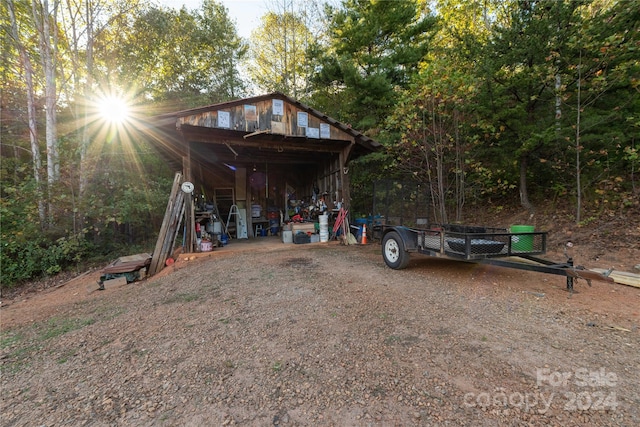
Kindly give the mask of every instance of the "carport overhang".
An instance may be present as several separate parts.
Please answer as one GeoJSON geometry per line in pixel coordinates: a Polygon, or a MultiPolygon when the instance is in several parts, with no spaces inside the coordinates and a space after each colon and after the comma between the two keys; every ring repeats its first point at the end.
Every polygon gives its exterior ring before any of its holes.
{"type": "Polygon", "coordinates": [[[339,163],[346,168],[351,160],[381,149],[380,144],[363,134],[329,117],[322,113],[280,93],[273,93],[257,97],[249,98],[182,111],[168,113],[150,118],[147,123],[150,128],[144,133],[151,136],[152,143],[171,167],[176,170],[181,171],[187,180],[198,180],[198,175],[219,180],[228,180],[233,171],[229,166],[252,168],[256,165],[264,165],[292,167],[305,167],[316,166],[337,157],[342,159],[339,163]],[[268,122],[261,122],[253,129],[226,129],[200,123],[195,118],[213,111],[222,110],[268,102],[273,99],[280,99],[295,107],[296,111],[303,111],[338,130],[339,138],[314,138],[303,135],[287,133],[275,133],[268,122]]]}

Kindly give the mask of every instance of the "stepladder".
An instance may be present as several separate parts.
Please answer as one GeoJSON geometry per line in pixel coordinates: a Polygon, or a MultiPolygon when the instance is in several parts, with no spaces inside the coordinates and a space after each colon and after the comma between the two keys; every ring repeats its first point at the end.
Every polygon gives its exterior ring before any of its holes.
{"type": "Polygon", "coordinates": [[[235,228],[236,234],[235,238],[240,239],[244,239],[248,238],[248,234],[246,214],[246,209],[239,209],[234,203],[230,209],[226,224],[226,229],[229,230],[229,226],[232,219],[232,217],[235,223],[235,228]]]}

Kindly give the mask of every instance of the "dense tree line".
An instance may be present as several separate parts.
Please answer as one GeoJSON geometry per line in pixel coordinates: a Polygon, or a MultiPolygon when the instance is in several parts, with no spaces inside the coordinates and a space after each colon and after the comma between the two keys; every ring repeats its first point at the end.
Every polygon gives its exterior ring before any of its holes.
{"type": "MultiPolygon", "coordinates": [[[[160,226],[173,174],[136,130],[135,121],[144,116],[237,98],[246,94],[238,65],[247,49],[223,6],[215,1],[205,0],[198,10],[174,10],[135,0],[4,0],[0,3],[2,100],[1,149],[2,202],[0,206],[2,225],[2,286],[45,274],[50,275],[79,263],[136,250],[149,251],[160,226]],[[131,111],[128,123],[115,121],[101,110],[115,99],[125,99],[131,111]]],[[[113,105],[109,114],[125,106],[113,105]]]]}
{"type": "MultiPolygon", "coordinates": [[[[640,2],[605,0],[422,0],[384,1],[367,0],[317,1],[274,0],[250,41],[241,39],[226,9],[215,0],[205,0],[198,10],[171,9],[137,0],[3,0],[0,4],[0,70],[2,89],[1,155],[2,287],[43,274],[51,274],[89,259],[107,256],[124,244],[148,251],[161,222],[172,174],[132,126],[105,118],[98,107],[113,98],[125,98],[131,109],[130,122],[147,115],[213,103],[274,90],[282,91],[381,141],[387,150],[358,161],[352,168],[353,194],[370,194],[370,181],[395,175],[428,183],[436,221],[462,220],[473,205],[517,202],[533,213],[540,203],[571,202],[579,224],[587,212],[637,208],[640,120],[640,2]]],[[[369,213],[366,197],[354,200],[352,212],[369,213]]]]}

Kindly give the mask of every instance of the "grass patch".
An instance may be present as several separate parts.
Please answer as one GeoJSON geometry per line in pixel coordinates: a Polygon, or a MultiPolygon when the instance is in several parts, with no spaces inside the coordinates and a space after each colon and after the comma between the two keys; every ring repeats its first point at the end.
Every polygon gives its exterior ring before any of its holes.
{"type": "Polygon", "coordinates": [[[407,335],[407,336],[390,335],[385,339],[384,343],[387,345],[393,345],[397,344],[406,346],[410,346],[415,344],[419,342],[419,338],[416,336],[407,335]]]}
{"type": "Polygon", "coordinates": [[[95,322],[92,318],[86,319],[73,319],[53,318],[48,321],[39,327],[40,331],[37,339],[43,340],[47,340],[61,336],[67,333],[95,323],[95,322]]]}
{"type": "Polygon", "coordinates": [[[390,314],[386,313],[382,313],[378,316],[381,320],[385,321],[390,320],[391,316],[390,314]]]}
{"type": "Polygon", "coordinates": [[[216,285],[212,286],[206,286],[201,289],[204,293],[206,293],[211,296],[216,297],[218,297],[221,293],[221,285],[216,285]]]}
{"type": "Polygon", "coordinates": [[[17,344],[21,341],[23,340],[23,336],[21,334],[9,333],[3,333],[0,337],[0,349],[5,349],[13,346],[17,344]]]}
{"type": "MultiPolygon", "coordinates": [[[[13,374],[25,370],[31,364],[31,360],[37,352],[42,349],[41,343],[48,340],[57,338],[67,333],[95,323],[94,318],[80,318],[72,319],[55,317],[45,322],[35,324],[30,328],[34,334],[29,333],[28,336],[14,332],[4,332],[0,337],[0,349],[7,350],[4,356],[3,362],[0,366],[0,371],[4,374],[13,374]]],[[[68,350],[62,354],[56,359],[57,363],[63,364],[70,358],[77,354],[75,350],[68,350]]]]}
{"type": "Polygon", "coordinates": [[[39,349],[34,345],[29,345],[24,342],[25,338],[22,334],[10,332],[4,332],[0,338],[0,349],[5,350],[10,350],[4,356],[3,362],[0,365],[0,372],[3,374],[9,374],[16,373],[29,366],[28,360],[29,354],[39,349]]]}
{"type": "Polygon", "coordinates": [[[28,346],[17,349],[6,356],[6,358],[0,366],[0,373],[5,374],[14,374],[26,369],[26,368],[30,366],[30,362],[29,360],[30,354],[38,350],[38,347],[31,345],[33,346],[28,346]]]}
{"type": "Polygon", "coordinates": [[[66,363],[69,359],[74,357],[78,354],[76,350],[66,350],[57,360],[57,364],[62,364],[66,363]]]}
{"type": "Polygon", "coordinates": [[[166,304],[177,303],[186,303],[198,300],[201,298],[199,294],[191,293],[179,293],[177,294],[172,296],[164,300],[165,305],[166,304]]]}
{"type": "Polygon", "coordinates": [[[388,345],[392,345],[400,341],[400,337],[393,335],[389,335],[384,341],[385,344],[388,345]]]}
{"type": "Polygon", "coordinates": [[[145,349],[134,349],[132,352],[132,354],[138,357],[142,357],[149,353],[149,350],[145,349]]]}
{"type": "Polygon", "coordinates": [[[93,313],[102,320],[112,320],[119,316],[127,311],[126,307],[120,306],[102,306],[95,309],[93,313]]]}

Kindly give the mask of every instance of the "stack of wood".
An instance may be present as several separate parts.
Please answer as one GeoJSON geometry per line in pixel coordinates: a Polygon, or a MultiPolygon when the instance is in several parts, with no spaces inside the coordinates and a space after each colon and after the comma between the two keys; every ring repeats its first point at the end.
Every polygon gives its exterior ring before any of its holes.
{"type": "Polygon", "coordinates": [[[181,225],[185,207],[185,193],[180,189],[182,181],[182,173],[176,173],[173,184],[171,193],[161,228],[148,271],[148,275],[152,276],[159,272],[163,267],[167,259],[173,251],[174,243],[181,225]]]}
{"type": "Polygon", "coordinates": [[[621,271],[617,271],[607,270],[600,268],[595,268],[591,270],[599,273],[604,274],[613,279],[615,283],[622,284],[638,288],[640,288],[640,275],[634,273],[621,271]]]}

